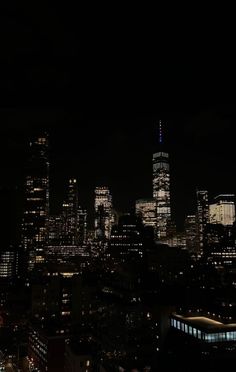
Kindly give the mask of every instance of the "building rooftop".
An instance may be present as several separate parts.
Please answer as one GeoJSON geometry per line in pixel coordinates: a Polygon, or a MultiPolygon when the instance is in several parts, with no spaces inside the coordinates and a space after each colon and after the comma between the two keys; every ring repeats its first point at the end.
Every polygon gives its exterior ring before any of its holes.
{"type": "Polygon", "coordinates": [[[224,331],[235,330],[236,332],[236,323],[226,324],[223,323],[204,316],[196,316],[186,317],[181,315],[175,314],[174,313],[174,317],[179,320],[197,328],[200,329],[207,331],[224,331]]]}

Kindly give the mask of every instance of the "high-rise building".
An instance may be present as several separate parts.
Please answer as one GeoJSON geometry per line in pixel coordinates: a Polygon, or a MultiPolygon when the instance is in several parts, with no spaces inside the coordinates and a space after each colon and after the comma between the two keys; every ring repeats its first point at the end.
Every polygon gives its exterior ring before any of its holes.
{"type": "Polygon", "coordinates": [[[144,234],[145,230],[140,217],[135,216],[127,214],[119,218],[118,226],[113,226],[111,235],[110,244],[110,251],[111,255],[116,263],[125,263],[139,260],[143,258],[144,254],[144,234]]]}
{"type": "Polygon", "coordinates": [[[229,225],[233,225],[235,221],[235,195],[233,194],[223,194],[216,196],[214,200],[215,202],[214,203],[209,205],[209,211],[210,223],[213,224],[221,224],[225,226],[229,225]]]}
{"type": "Polygon", "coordinates": [[[62,216],[60,215],[50,215],[48,219],[48,244],[51,245],[56,245],[60,244],[62,232],[62,216]]]}
{"type": "Polygon", "coordinates": [[[62,245],[80,245],[85,243],[87,238],[87,211],[84,209],[82,209],[78,202],[78,191],[77,180],[74,178],[69,180],[68,192],[66,201],[62,204],[62,224],[60,241],[62,245]]]}
{"type": "Polygon", "coordinates": [[[18,252],[14,249],[11,246],[9,249],[3,252],[0,252],[0,278],[11,278],[11,279],[17,276],[18,272],[18,252]]]}
{"type": "Polygon", "coordinates": [[[156,228],[156,200],[154,199],[139,199],[137,200],[136,201],[135,208],[135,212],[137,216],[140,216],[145,227],[146,226],[151,226],[155,232],[156,228]]]}
{"type": "Polygon", "coordinates": [[[195,253],[197,253],[198,241],[197,236],[198,238],[198,232],[196,219],[196,215],[187,215],[185,221],[185,226],[186,242],[186,246],[189,251],[190,252],[194,254],[195,253]]]}
{"type": "Polygon", "coordinates": [[[112,197],[110,193],[109,189],[110,188],[102,186],[104,187],[96,187],[95,190],[95,238],[99,240],[109,239],[110,237],[112,222],[113,218],[112,211],[112,197]]]}
{"type": "Polygon", "coordinates": [[[78,199],[78,190],[77,181],[74,177],[73,179],[69,179],[68,192],[67,196],[67,200],[63,203],[62,208],[62,238],[63,244],[74,245],[78,243],[77,224],[78,199]]]}
{"type": "Polygon", "coordinates": [[[209,208],[208,195],[208,191],[197,191],[197,216],[198,236],[200,252],[201,254],[202,252],[205,241],[205,232],[206,226],[209,222],[209,208]]]}
{"type": "Polygon", "coordinates": [[[27,173],[25,183],[25,194],[22,229],[22,243],[27,257],[28,265],[28,269],[32,270],[37,263],[42,263],[44,260],[44,248],[47,241],[47,223],[49,211],[49,178],[48,141],[48,134],[44,134],[41,136],[36,136],[30,143],[29,154],[29,158],[27,166],[27,173]]]}
{"type": "Polygon", "coordinates": [[[77,227],[78,241],[79,245],[81,245],[86,244],[87,240],[87,212],[86,210],[79,207],[77,213],[77,227]]]}
{"type": "MultiPolygon", "coordinates": [[[[153,197],[156,202],[157,230],[157,239],[165,238],[167,234],[167,226],[171,218],[170,193],[170,176],[169,157],[169,153],[162,151],[153,154],[153,197]]],[[[161,151],[163,146],[162,131],[162,124],[159,120],[159,146],[161,151]]]]}

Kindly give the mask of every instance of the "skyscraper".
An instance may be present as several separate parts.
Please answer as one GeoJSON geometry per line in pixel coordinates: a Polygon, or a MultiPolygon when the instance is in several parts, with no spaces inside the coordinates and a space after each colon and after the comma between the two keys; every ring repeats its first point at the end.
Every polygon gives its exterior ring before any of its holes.
{"type": "Polygon", "coordinates": [[[233,225],[233,224],[235,220],[235,195],[233,194],[222,194],[215,197],[215,201],[214,203],[209,205],[209,211],[210,223],[215,224],[221,224],[225,226],[229,225],[233,225]]]}
{"type": "Polygon", "coordinates": [[[186,242],[186,246],[189,252],[194,254],[197,253],[198,249],[198,232],[196,220],[196,215],[187,215],[185,221],[185,226],[186,242]]]}
{"type": "Polygon", "coordinates": [[[28,269],[32,270],[37,263],[42,263],[44,260],[44,248],[47,241],[47,222],[49,211],[49,178],[48,141],[48,136],[46,133],[41,136],[36,136],[30,143],[28,164],[27,165],[27,173],[25,183],[25,193],[23,217],[22,230],[22,242],[28,263],[28,269]]]}
{"type": "Polygon", "coordinates": [[[110,193],[109,189],[110,188],[102,186],[104,187],[96,187],[95,190],[95,238],[99,240],[109,239],[110,237],[112,222],[112,197],[110,193]]]}
{"type": "Polygon", "coordinates": [[[63,203],[62,208],[62,238],[63,244],[74,245],[78,243],[77,219],[78,203],[78,191],[77,180],[74,178],[69,180],[67,198],[67,200],[63,203]]]}
{"type": "Polygon", "coordinates": [[[169,154],[163,151],[162,121],[159,121],[159,147],[161,151],[153,154],[153,197],[156,201],[157,230],[157,239],[165,238],[167,234],[167,225],[171,218],[170,195],[170,175],[169,158],[169,154]]]}
{"type": "Polygon", "coordinates": [[[81,245],[86,244],[87,240],[87,212],[86,210],[79,207],[77,214],[77,225],[78,241],[79,245],[81,245]]]}
{"type": "Polygon", "coordinates": [[[154,199],[138,199],[137,201],[136,199],[135,210],[136,215],[141,217],[142,221],[145,226],[151,226],[155,232],[156,230],[156,200],[154,199]]]}
{"type": "Polygon", "coordinates": [[[208,191],[197,191],[197,220],[198,232],[199,244],[200,252],[202,255],[205,241],[205,232],[206,226],[209,222],[209,210],[208,195],[208,191]]]}

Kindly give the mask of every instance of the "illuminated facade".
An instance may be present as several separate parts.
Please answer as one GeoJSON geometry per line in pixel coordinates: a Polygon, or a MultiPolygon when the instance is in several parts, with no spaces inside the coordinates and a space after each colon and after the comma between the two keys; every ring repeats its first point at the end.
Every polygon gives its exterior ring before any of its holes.
{"type": "Polygon", "coordinates": [[[77,213],[77,228],[78,240],[78,244],[81,245],[86,244],[87,240],[87,211],[79,207],[77,213]]]}
{"type": "Polygon", "coordinates": [[[185,221],[185,226],[186,242],[186,246],[190,253],[197,253],[198,241],[197,236],[198,238],[198,232],[197,228],[196,215],[187,215],[185,221]]]}
{"type": "Polygon", "coordinates": [[[135,207],[135,211],[136,215],[140,216],[144,225],[147,226],[151,226],[154,230],[155,232],[156,228],[156,200],[154,199],[140,199],[136,201],[135,207]]]}
{"type": "Polygon", "coordinates": [[[205,243],[205,232],[206,226],[209,222],[209,209],[208,196],[208,192],[206,191],[197,191],[197,218],[198,236],[200,252],[202,255],[202,250],[205,243]]]}
{"type": "Polygon", "coordinates": [[[31,328],[29,334],[28,348],[29,362],[31,370],[35,370],[44,372],[48,371],[63,372],[64,370],[64,359],[65,341],[63,336],[59,335],[49,335],[41,329],[31,328]]]}
{"type": "Polygon", "coordinates": [[[1,252],[0,255],[0,278],[13,278],[17,275],[18,271],[18,254],[16,251],[12,250],[6,250],[8,251],[1,252]]]}
{"type": "Polygon", "coordinates": [[[236,232],[234,226],[230,225],[217,224],[208,224],[206,228],[205,235],[206,249],[204,253],[205,259],[213,265],[217,267],[223,267],[230,270],[236,267],[236,232]]]}
{"type": "Polygon", "coordinates": [[[62,222],[63,220],[62,227],[62,243],[71,245],[76,244],[78,243],[77,224],[78,199],[78,191],[77,180],[75,179],[69,179],[68,192],[67,196],[67,200],[63,203],[62,208],[62,222]]]}
{"type": "Polygon", "coordinates": [[[213,224],[221,224],[225,226],[229,225],[233,225],[235,221],[235,195],[233,194],[223,194],[216,197],[215,198],[215,203],[209,205],[209,211],[210,223],[213,224]]]}
{"type": "Polygon", "coordinates": [[[26,253],[28,262],[28,269],[32,270],[35,264],[44,262],[44,248],[47,241],[47,223],[49,211],[49,171],[48,148],[48,136],[46,134],[42,136],[34,138],[30,143],[30,148],[29,150],[30,154],[27,169],[27,174],[25,184],[25,201],[23,217],[22,232],[22,244],[26,253]]]}
{"type": "Polygon", "coordinates": [[[124,215],[119,218],[118,226],[113,226],[111,236],[110,242],[110,246],[111,254],[117,264],[127,263],[126,262],[139,260],[143,258],[144,252],[143,229],[143,225],[140,218],[136,216],[128,215],[124,215]]]}
{"type": "MultiPolygon", "coordinates": [[[[157,228],[157,235],[158,239],[165,238],[167,234],[167,226],[171,218],[170,193],[170,176],[169,157],[169,153],[161,151],[153,154],[153,197],[156,201],[157,228]]],[[[162,145],[162,138],[161,121],[159,121],[159,142],[160,148],[162,145]]]]}
{"type": "Polygon", "coordinates": [[[216,343],[229,342],[236,341],[236,324],[225,324],[221,322],[214,320],[204,316],[192,316],[186,317],[179,315],[175,314],[170,318],[171,326],[174,328],[205,343],[216,343]]]}
{"type": "Polygon", "coordinates": [[[60,243],[62,231],[62,216],[58,216],[50,215],[48,221],[48,243],[49,245],[54,244],[56,245],[60,243]]]}
{"type": "Polygon", "coordinates": [[[110,237],[113,218],[112,209],[112,197],[111,195],[108,187],[96,187],[95,190],[95,238],[99,240],[109,239],[110,237]]]}

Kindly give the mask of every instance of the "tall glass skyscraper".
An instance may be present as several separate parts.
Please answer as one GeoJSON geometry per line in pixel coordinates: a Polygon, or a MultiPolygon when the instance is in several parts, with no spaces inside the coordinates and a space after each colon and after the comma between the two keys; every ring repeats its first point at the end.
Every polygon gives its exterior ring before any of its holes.
{"type": "Polygon", "coordinates": [[[95,238],[99,240],[109,239],[110,238],[112,222],[112,197],[111,195],[108,187],[96,187],[95,190],[95,238]]]}
{"type": "MultiPolygon", "coordinates": [[[[167,225],[171,218],[170,193],[170,176],[169,157],[169,153],[162,151],[153,154],[153,197],[156,201],[157,235],[157,239],[165,238],[167,234],[167,225]]],[[[159,147],[161,151],[163,147],[162,130],[162,124],[159,120],[159,147]]]]}
{"type": "Polygon", "coordinates": [[[49,212],[49,168],[48,149],[49,145],[48,140],[48,136],[46,133],[41,136],[37,136],[30,142],[29,155],[26,172],[24,205],[22,229],[22,242],[28,263],[28,269],[32,270],[37,263],[42,263],[44,260],[44,248],[47,241],[47,224],[49,212]]]}

